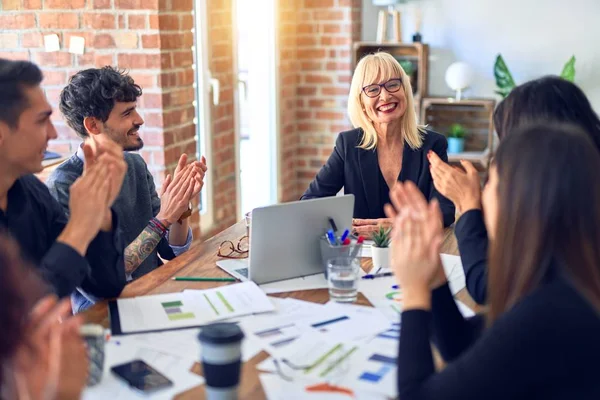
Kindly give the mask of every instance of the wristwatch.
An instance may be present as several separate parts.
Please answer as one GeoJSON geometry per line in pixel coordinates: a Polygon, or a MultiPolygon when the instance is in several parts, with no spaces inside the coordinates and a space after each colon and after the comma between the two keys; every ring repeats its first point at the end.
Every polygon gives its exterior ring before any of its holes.
{"type": "Polygon", "coordinates": [[[192,213],[193,207],[191,202],[189,202],[188,209],[182,214],[178,220],[178,221],[181,225],[182,221],[190,217],[192,213]]]}

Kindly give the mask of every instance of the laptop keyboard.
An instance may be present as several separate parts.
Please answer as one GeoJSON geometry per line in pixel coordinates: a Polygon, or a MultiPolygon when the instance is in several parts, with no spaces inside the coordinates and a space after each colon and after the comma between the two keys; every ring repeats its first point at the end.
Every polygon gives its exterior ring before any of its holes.
{"type": "Polygon", "coordinates": [[[248,268],[239,268],[241,269],[236,269],[235,272],[239,274],[244,276],[244,277],[248,278],[248,268]]]}

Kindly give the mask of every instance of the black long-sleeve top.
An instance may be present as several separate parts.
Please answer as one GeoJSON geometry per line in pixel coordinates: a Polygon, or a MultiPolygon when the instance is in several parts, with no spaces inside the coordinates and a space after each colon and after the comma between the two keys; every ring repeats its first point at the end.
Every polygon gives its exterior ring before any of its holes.
{"type": "MultiPolygon", "coordinates": [[[[389,190],[380,170],[378,161],[377,150],[366,150],[358,147],[364,134],[361,128],[339,133],[332,153],[326,163],[320,170],[303,195],[301,200],[331,196],[335,196],[343,187],[345,194],[353,194],[355,198],[353,217],[364,219],[385,218],[384,205],[389,202],[389,190]]],[[[401,171],[397,179],[402,182],[409,180],[415,183],[427,199],[438,198],[445,227],[449,226],[455,221],[455,208],[453,203],[438,192],[434,187],[427,158],[427,154],[430,150],[435,152],[441,159],[447,162],[447,140],[443,135],[427,130],[423,137],[423,143],[420,149],[412,149],[406,142],[404,146],[401,171]]]]}
{"type": "Polygon", "coordinates": [[[600,318],[596,310],[565,280],[557,278],[537,289],[500,317],[491,327],[484,329],[484,319],[480,316],[465,320],[458,310],[447,285],[437,289],[432,293],[432,311],[412,310],[403,312],[398,363],[398,380],[399,392],[401,400],[454,399],[600,399],[600,318]],[[435,372],[431,351],[429,334],[433,331],[433,341],[448,364],[440,373],[435,372]]]}
{"type": "Polygon", "coordinates": [[[67,224],[67,219],[61,207],[51,195],[45,185],[33,175],[28,175],[17,180],[7,193],[7,212],[0,210],[0,227],[4,227],[19,244],[24,257],[37,266],[43,278],[51,285],[58,296],[63,297],[69,295],[78,287],[97,297],[106,298],[119,296],[126,282],[123,257],[125,244],[118,233],[116,215],[113,211],[113,232],[100,232],[90,244],[85,258],[68,245],[55,241],[67,224]]]}
{"type": "Polygon", "coordinates": [[[465,273],[466,287],[472,298],[479,304],[485,304],[487,297],[487,268],[488,246],[488,237],[486,228],[481,210],[475,209],[467,211],[461,215],[455,225],[455,233],[463,267],[465,273]]]}

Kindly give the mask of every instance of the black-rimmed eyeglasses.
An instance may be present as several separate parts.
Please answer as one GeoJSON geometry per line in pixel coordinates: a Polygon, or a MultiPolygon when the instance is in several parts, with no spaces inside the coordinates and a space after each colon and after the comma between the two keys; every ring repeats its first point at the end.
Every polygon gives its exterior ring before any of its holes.
{"type": "Polygon", "coordinates": [[[367,97],[373,98],[379,96],[381,92],[382,88],[384,88],[390,93],[394,93],[399,91],[402,86],[402,79],[392,79],[382,84],[374,84],[363,87],[362,90],[367,97]]]}

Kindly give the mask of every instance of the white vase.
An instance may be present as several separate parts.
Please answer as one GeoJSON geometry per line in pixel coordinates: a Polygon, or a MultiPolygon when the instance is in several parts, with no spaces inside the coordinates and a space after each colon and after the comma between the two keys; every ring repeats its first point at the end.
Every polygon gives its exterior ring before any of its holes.
{"type": "Polygon", "coordinates": [[[390,257],[390,251],[389,247],[382,248],[373,246],[371,246],[371,251],[373,266],[372,273],[374,273],[381,268],[391,268],[390,257]]]}

